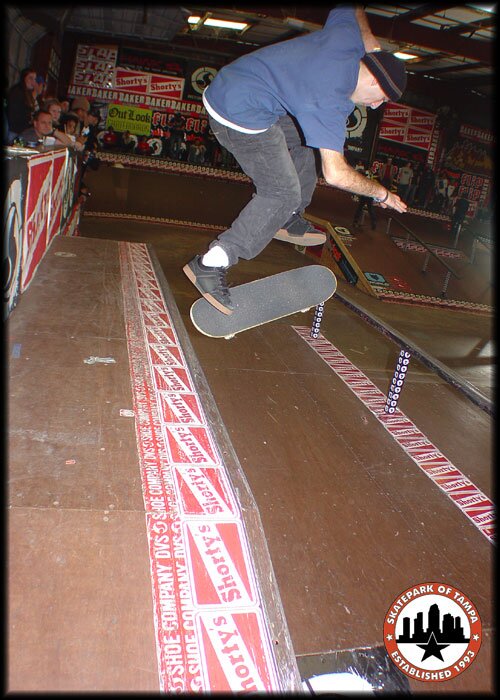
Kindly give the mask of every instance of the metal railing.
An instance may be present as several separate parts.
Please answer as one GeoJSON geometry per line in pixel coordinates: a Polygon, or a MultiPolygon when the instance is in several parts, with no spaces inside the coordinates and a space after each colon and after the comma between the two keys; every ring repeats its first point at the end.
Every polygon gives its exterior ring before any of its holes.
{"type": "Polygon", "coordinates": [[[480,236],[476,236],[473,240],[470,259],[468,264],[473,264],[475,261],[476,252],[478,244],[482,244],[489,252],[493,252],[493,241],[484,237],[480,236]]]}
{"type": "Polygon", "coordinates": [[[440,296],[446,297],[446,293],[451,276],[455,277],[457,279],[461,279],[461,276],[444,261],[430,248],[428,244],[423,241],[407,226],[398,219],[393,216],[390,216],[387,223],[386,234],[389,235],[390,227],[393,220],[402,228],[407,232],[405,245],[403,250],[407,250],[410,237],[412,238],[427,251],[426,254],[421,272],[426,273],[428,265],[431,256],[435,258],[446,270],[446,274],[440,296]]]}
{"type": "Polygon", "coordinates": [[[494,404],[492,400],[483,394],[474,385],[419,346],[411,339],[395,329],[370,311],[346,296],[337,289],[336,293],[334,298],[339,300],[347,307],[358,315],[366,322],[374,327],[383,335],[391,340],[399,346],[401,351],[405,351],[415,357],[424,365],[433,371],[439,376],[462,393],[473,403],[490,415],[494,415],[494,404]]]}

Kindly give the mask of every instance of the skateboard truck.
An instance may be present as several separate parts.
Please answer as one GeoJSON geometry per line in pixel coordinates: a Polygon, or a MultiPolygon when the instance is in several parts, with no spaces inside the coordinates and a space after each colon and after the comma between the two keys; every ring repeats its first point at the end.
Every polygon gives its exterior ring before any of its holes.
{"type": "Polygon", "coordinates": [[[393,414],[396,410],[400,395],[404,384],[411,355],[408,351],[401,350],[398,359],[385,404],[384,409],[385,413],[393,414]]]}
{"type": "Polygon", "coordinates": [[[323,316],[325,303],[323,302],[315,306],[315,312],[311,329],[310,333],[310,337],[314,338],[318,338],[320,330],[321,321],[323,316]]]}

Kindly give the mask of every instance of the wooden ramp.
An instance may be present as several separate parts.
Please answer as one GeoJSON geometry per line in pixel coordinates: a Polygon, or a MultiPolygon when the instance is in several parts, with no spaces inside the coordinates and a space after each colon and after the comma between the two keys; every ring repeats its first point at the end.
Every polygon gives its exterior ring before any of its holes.
{"type": "MultiPolygon", "coordinates": [[[[309,343],[307,315],[301,314],[246,332],[227,342],[200,335],[189,321],[189,309],[197,295],[181,267],[205,246],[212,234],[202,229],[88,216],[81,226],[89,238],[56,242],[9,322],[10,420],[9,524],[10,550],[9,690],[147,690],[189,685],[199,638],[211,656],[192,684],[224,681],[220,658],[243,676],[249,666],[229,632],[247,634],[246,620],[265,619],[267,634],[253,636],[256,650],[274,649],[264,658],[285,689],[298,687],[294,655],[302,678],[353,668],[381,691],[402,690],[401,678],[415,692],[491,692],[493,685],[493,561],[491,417],[440,376],[413,358],[395,421],[381,421],[380,410],[400,348],[335,295],[325,306],[321,338],[309,343]],[[391,603],[408,588],[432,581],[456,587],[472,600],[482,620],[482,642],[476,660],[466,671],[446,683],[421,681],[403,676],[385,651],[383,621],[391,603]],[[206,622],[216,574],[223,540],[234,560],[248,605],[230,610],[238,626],[229,631],[220,618],[215,638],[206,622]],[[195,528],[201,503],[209,503],[221,539],[207,542],[195,528]],[[168,508],[179,508],[183,528],[158,533],[153,549],[147,522],[164,522],[168,508]],[[245,532],[255,575],[247,586],[238,539],[226,538],[231,529],[245,532]],[[203,374],[192,363],[174,307],[178,308],[203,374]],[[213,458],[216,448],[225,466],[184,463],[183,459],[213,458]],[[153,246],[176,303],[171,304],[149,244],[153,246]],[[156,569],[165,610],[152,604],[156,569]],[[213,490],[198,475],[211,470],[221,476],[213,490]],[[204,400],[203,375],[218,406],[204,400]],[[196,391],[186,390],[184,360],[196,391]],[[213,436],[203,439],[202,410],[213,436]],[[159,639],[155,619],[164,624],[168,634],[159,639]],[[259,546],[260,516],[267,540],[259,546]],[[201,409],[192,396],[202,396],[201,409]]],[[[339,279],[339,292],[491,396],[491,332],[485,317],[435,309],[386,304],[339,279]]],[[[245,261],[232,270],[231,283],[243,283],[309,262],[292,247],[276,240],[255,261],[245,261]]]]}
{"type": "Polygon", "coordinates": [[[321,250],[320,262],[330,268],[338,275],[342,275],[345,280],[350,284],[357,287],[371,296],[378,297],[372,286],[367,280],[364,273],[359,266],[355,259],[344,244],[333,226],[328,220],[317,217],[311,214],[307,213],[306,218],[312,222],[319,229],[326,233],[327,239],[321,250]]]}
{"type": "Polygon", "coordinates": [[[146,244],[57,237],[50,247],[29,290],[22,297],[9,322],[9,657],[8,686],[10,691],[279,691],[300,689],[299,676],[257,508],[161,270],[146,244]]]}

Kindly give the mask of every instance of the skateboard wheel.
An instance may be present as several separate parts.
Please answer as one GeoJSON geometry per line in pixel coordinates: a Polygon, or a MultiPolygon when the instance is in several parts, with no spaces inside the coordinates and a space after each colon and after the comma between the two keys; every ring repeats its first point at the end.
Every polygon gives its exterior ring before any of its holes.
{"type": "Polygon", "coordinates": [[[235,337],[235,334],[231,334],[223,337],[227,340],[229,340],[235,337]]]}
{"type": "Polygon", "coordinates": [[[308,307],[304,309],[301,309],[301,313],[304,313],[310,310],[311,307],[308,307]]]}

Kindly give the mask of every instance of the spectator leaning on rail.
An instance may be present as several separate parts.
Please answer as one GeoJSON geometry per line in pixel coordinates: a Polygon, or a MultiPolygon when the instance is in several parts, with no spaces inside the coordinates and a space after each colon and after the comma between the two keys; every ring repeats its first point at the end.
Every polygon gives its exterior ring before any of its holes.
{"type": "Polygon", "coordinates": [[[36,107],[35,94],[37,72],[34,68],[28,67],[21,72],[19,81],[8,90],[7,97],[7,119],[8,121],[10,141],[26,129],[30,127],[32,123],[32,117],[36,107]]]}
{"type": "Polygon", "coordinates": [[[51,98],[46,98],[41,107],[44,111],[48,111],[52,115],[52,119],[54,128],[59,128],[62,110],[61,105],[58,99],[54,97],[49,97],[51,98]]]}
{"type": "Polygon", "coordinates": [[[85,132],[87,128],[87,120],[90,109],[90,104],[87,98],[81,96],[77,96],[72,100],[71,107],[71,112],[77,115],[79,119],[79,125],[76,136],[76,140],[85,146],[87,135],[85,132]]]}
{"type": "Polygon", "coordinates": [[[50,113],[52,118],[53,134],[52,134],[56,139],[58,144],[63,144],[67,146],[73,146],[74,144],[72,140],[66,134],[63,127],[60,122],[61,112],[61,107],[57,98],[47,98],[42,105],[42,111],[50,113]]]}
{"type": "Polygon", "coordinates": [[[28,145],[33,145],[37,146],[42,145],[69,145],[65,137],[64,133],[54,129],[50,112],[44,110],[40,110],[33,116],[33,126],[25,130],[20,134],[20,138],[28,145]]]}
{"type": "Polygon", "coordinates": [[[240,258],[249,260],[257,256],[275,237],[300,245],[320,244],[326,240],[324,234],[316,231],[301,215],[311,200],[316,184],[314,147],[319,149],[324,177],[328,184],[357,194],[377,198],[383,208],[389,207],[400,212],[406,211],[406,204],[396,195],[352,168],[343,156],[347,117],[357,104],[378,108],[383,102],[399,100],[407,84],[404,63],[389,53],[378,50],[377,41],[370,31],[364,10],[352,6],[340,6],[331,12],[322,30],[263,48],[239,58],[221,69],[202,95],[209,118],[210,126],[220,144],[231,152],[255,185],[255,194],[231,226],[210,244],[208,252],[197,256],[183,267],[184,272],[205,298],[223,313],[232,313],[233,307],[226,280],[227,268],[237,263],[240,258]]]}

